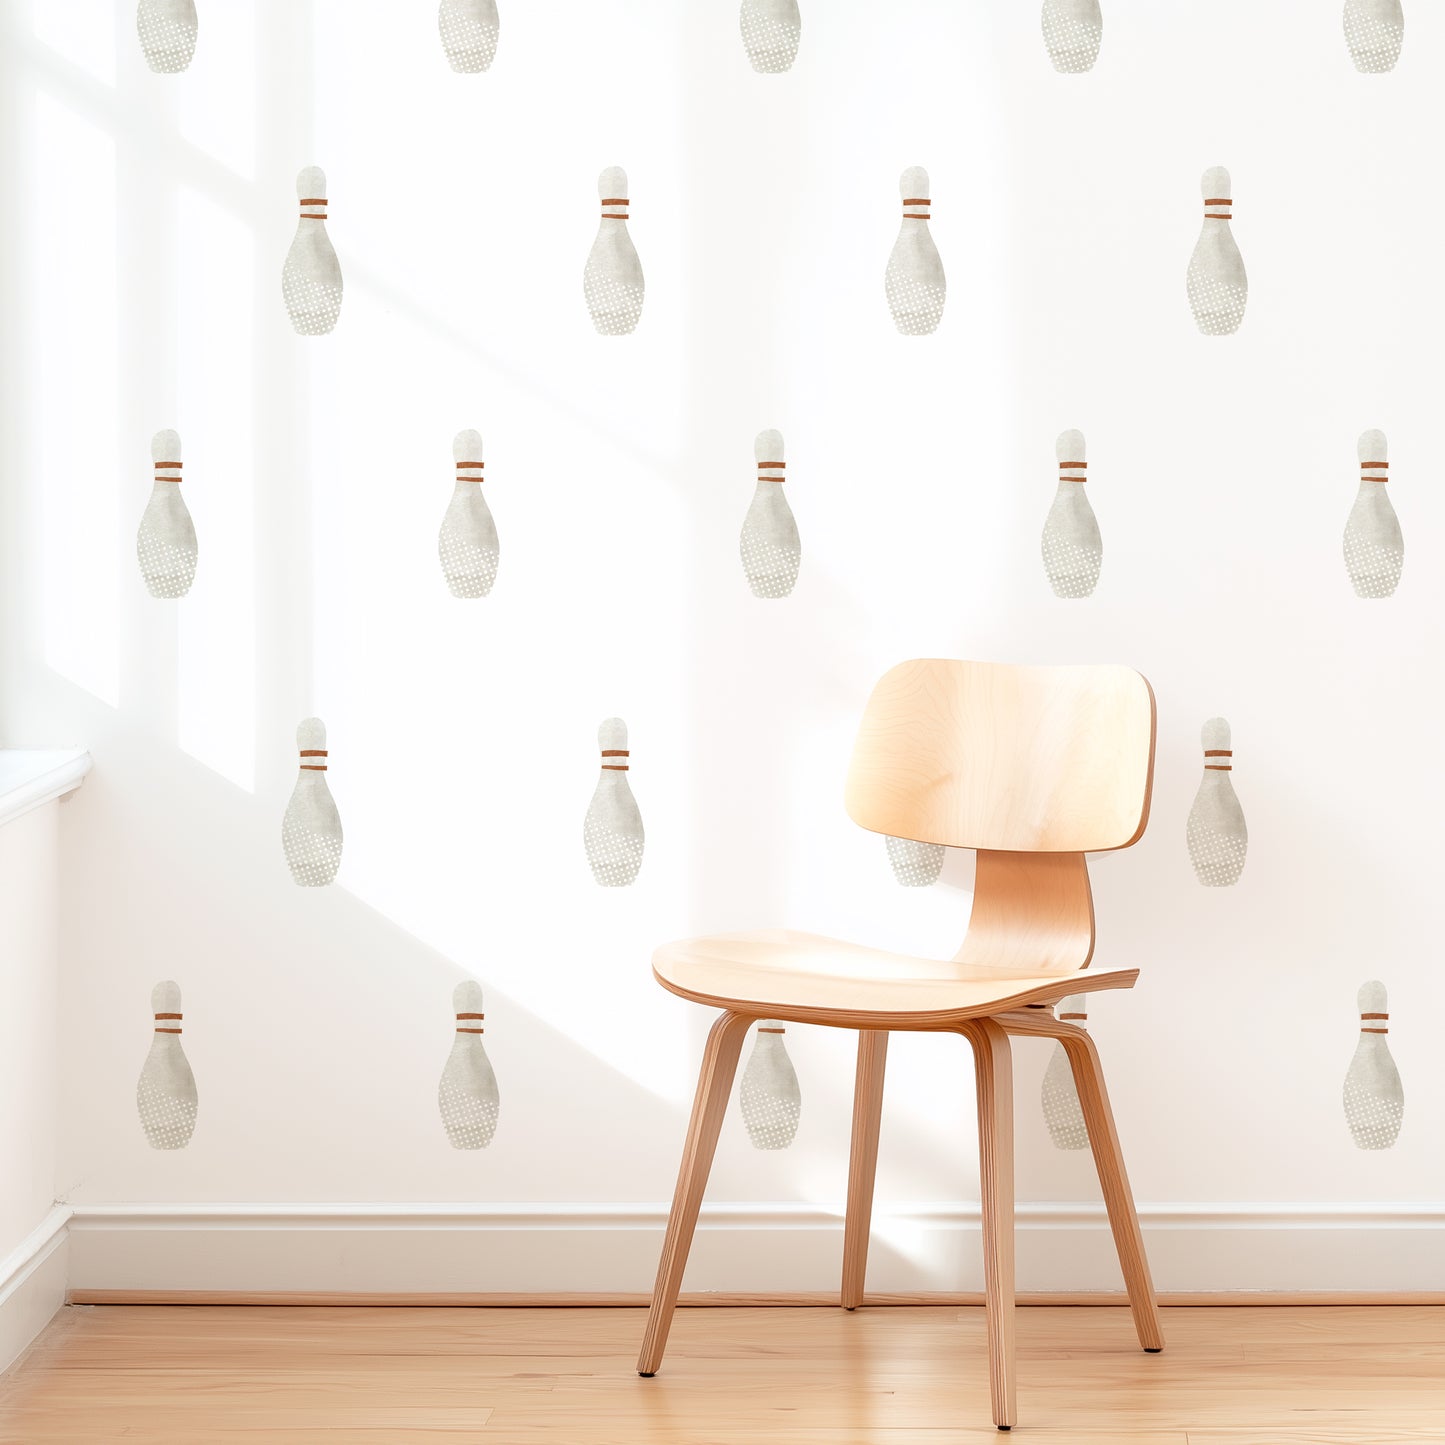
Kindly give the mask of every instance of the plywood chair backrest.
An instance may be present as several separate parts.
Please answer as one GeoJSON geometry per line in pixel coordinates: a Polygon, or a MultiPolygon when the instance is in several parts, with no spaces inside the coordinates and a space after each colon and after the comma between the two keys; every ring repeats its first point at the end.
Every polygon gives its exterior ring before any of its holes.
{"type": "Polygon", "coordinates": [[[1154,755],[1155,713],[1152,691],[1139,673],[1119,666],[1030,667],[976,662],[922,659],[899,664],[879,681],[867,705],[849,770],[844,802],[853,821],[877,833],[979,851],[973,914],[958,960],[972,969],[1008,974],[1066,972],[1086,967],[1093,952],[1093,912],[1084,853],[1129,847],[1141,836],[1148,819],[1154,755]]]}
{"type": "Polygon", "coordinates": [[[877,683],[864,714],[848,777],[845,805],[854,821],[875,832],[953,847],[1028,852],[1084,852],[1126,848],[1140,837],[1147,819],[1153,764],[1154,706],[1148,683],[1135,671],[1115,666],[1030,667],[964,661],[914,660],[893,668],[877,683]]]}

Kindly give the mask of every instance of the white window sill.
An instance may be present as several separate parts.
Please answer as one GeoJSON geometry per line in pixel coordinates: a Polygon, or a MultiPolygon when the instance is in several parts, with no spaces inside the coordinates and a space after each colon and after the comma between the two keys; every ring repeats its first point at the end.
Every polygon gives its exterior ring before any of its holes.
{"type": "Polygon", "coordinates": [[[92,766],[91,755],[84,749],[0,749],[0,827],[44,804],[74,792],[92,766]]]}

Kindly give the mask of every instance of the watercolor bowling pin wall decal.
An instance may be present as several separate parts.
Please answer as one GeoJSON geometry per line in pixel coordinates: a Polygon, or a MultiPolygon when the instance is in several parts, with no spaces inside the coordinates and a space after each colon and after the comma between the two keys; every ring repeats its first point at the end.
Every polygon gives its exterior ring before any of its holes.
{"type": "MultiPolygon", "coordinates": [[[[1054,1146],[1061,1150],[1079,1150],[1089,1146],[1089,1138],[1070,1063],[1062,1043],[1056,1041],[1041,1085],[1041,1108],[1054,1146]]],[[[1087,994],[1063,998],[1058,1007],[1057,1019],[1082,1027],[1087,1019],[1086,1005],[1087,994]]]]}
{"type": "Polygon", "coordinates": [[[197,569],[198,547],[194,526],[180,490],[182,471],[180,436],[173,429],[155,433],[151,446],[154,465],[154,485],[137,530],[136,549],[141,575],[152,598],[182,598],[189,592],[197,569]]]}
{"type": "Polygon", "coordinates": [[[483,1043],[483,992],[475,980],[464,980],[454,988],[453,999],[456,1024],[453,1044],[438,1085],[438,1111],[453,1149],[474,1150],[487,1147],[494,1135],[499,1117],[499,1094],[496,1077],[483,1043]]]}
{"type": "Polygon", "coordinates": [[[946,299],[946,281],[942,261],[930,231],[931,204],[929,174],[921,167],[911,167],[903,171],[899,182],[904,205],[901,227],[889,259],[885,276],[885,291],[895,326],[901,335],[923,335],[935,332],[941,320],[946,299]]]}
{"type": "Polygon", "coordinates": [[[800,42],[801,22],[798,0],[742,0],[740,11],[740,29],[745,50],[752,68],[759,73],[782,73],[790,70],[796,57],[800,42]]]}
{"type": "Polygon", "coordinates": [[[282,281],[283,295],[292,326],[299,335],[322,335],[331,332],[338,321],[343,295],[343,282],[339,262],[327,232],[327,194],[325,173],[314,165],[297,173],[297,192],[300,204],[298,227],[284,263],[282,281]]]}
{"type": "Polygon", "coordinates": [[[185,71],[193,58],[198,32],[198,17],[194,0],[139,0],[136,21],[142,52],[151,71],[158,73],[177,73],[185,71]]]}
{"type": "Polygon", "coordinates": [[[1216,166],[1204,172],[1201,185],[1205,205],[1202,230],[1190,260],[1187,277],[1188,296],[1197,327],[1204,335],[1226,335],[1235,333],[1242,323],[1248,299],[1248,281],[1242,257],[1232,233],[1232,187],[1228,170],[1216,166]]]}
{"type": "Polygon", "coordinates": [[[602,207],[599,228],[584,269],[584,295],[595,330],[602,335],[625,335],[634,331],[640,318],[646,290],[641,264],[628,230],[629,210],[627,173],[620,167],[609,167],[600,173],[598,187],[602,207]]]}
{"type": "Polygon", "coordinates": [[[1404,16],[1401,0],[1345,0],[1343,19],[1344,34],[1354,67],[1360,73],[1382,73],[1392,71],[1401,53],[1404,30],[1404,16]]]}
{"type": "Polygon", "coordinates": [[[443,48],[452,70],[458,73],[479,73],[489,69],[495,57],[499,35],[499,18],[496,0],[441,0],[438,12],[438,25],[443,48]]]}
{"type": "Polygon", "coordinates": [[[1079,598],[1091,596],[1100,574],[1103,548],[1098,524],[1084,488],[1087,478],[1084,435],[1075,429],[1060,434],[1055,445],[1060,473],[1056,495],[1044,525],[1041,542],[1043,565],[1056,598],[1079,598]]]}
{"type": "Polygon", "coordinates": [[[443,576],[453,597],[475,598],[488,596],[496,579],[499,560],[499,542],[493,517],[483,494],[484,467],[481,435],[472,429],[457,433],[453,445],[456,473],[455,487],[439,532],[438,550],[443,576]]]}
{"type": "Polygon", "coordinates": [[[1083,73],[1091,70],[1098,56],[1102,40],[1103,20],[1099,0],[1044,0],[1041,19],[1043,36],[1052,65],[1058,73],[1083,73]]]}
{"type": "Polygon", "coordinates": [[[888,858],[898,885],[909,887],[927,887],[935,883],[940,875],[947,851],[943,846],[909,839],[887,836],[885,840],[888,858]]]}
{"type": "Polygon", "coordinates": [[[1356,595],[1362,598],[1383,598],[1392,596],[1402,574],[1404,547],[1400,525],[1387,491],[1388,473],[1388,443],[1383,432],[1371,429],[1359,436],[1358,453],[1361,470],[1359,489],[1344,531],[1343,549],[1345,564],[1356,595]]]}
{"type": "Polygon", "coordinates": [[[326,779],[328,757],[325,724],[318,718],[307,718],[298,725],[299,774],[283,819],[282,838],[286,859],[296,885],[306,887],[328,886],[336,877],[342,853],[343,837],[340,818],[326,779]]]}
{"type": "Polygon", "coordinates": [[[137,1084],[136,1098],[138,1114],[148,1141],[153,1149],[174,1150],[186,1147],[192,1135],[197,1117],[198,1097],[194,1076],[181,1044],[182,1027],[181,991],[174,981],[156,983],[150,999],[155,1022],[152,1041],[137,1084]]]}
{"type": "Polygon", "coordinates": [[[1387,1043],[1389,1013],[1386,987],[1380,981],[1369,981],[1362,985],[1356,997],[1361,1021],[1357,1046],[1343,1084],[1343,1103],[1345,1118],[1357,1147],[1364,1150],[1389,1149],[1396,1141],[1402,1124],[1404,1099],[1400,1076],[1387,1043]]]}
{"type": "Polygon", "coordinates": [[[1230,725],[1224,718],[1212,718],[1203,725],[1204,773],[1187,822],[1187,844],[1199,883],[1210,888],[1235,885],[1245,864],[1248,841],[1244,815],[1232,784],[1232,757],[1230,725]]]}
{"type": "Polygon", "coordinates": [[[791,594],[800,568],[801,548],[797,525],[784,491],[785,472],[784,440],[779,430],[766,430],[757,435],[754,448],[757,467],[756,488],[740,534],[740,553],[744,574],[755,598],[782,598],[791,594]]]}
{"type": "Polygon", "coordinates": [[[778,1021],[763,1021],[757,1029],[754,1047],[742,1077],[739,1092],[741,1110],[752,1145],[759,1150],[776,1150],[788,1147],[795,1137],[799,1122],[801,1098],[797,1076],[784,1044],[785,1028],[778,1021]]]}
{"type": "Polygon", "coordinates": [[[629,758],[627,725],[621,718],[609,718],[599,726],[598,740],[601,753],[600,776],[584,820],[584,846],[595,881],[602,887],[623,887],[634,883],[642,863],[645,842],[642,818],[628,780],[629,758]]]}

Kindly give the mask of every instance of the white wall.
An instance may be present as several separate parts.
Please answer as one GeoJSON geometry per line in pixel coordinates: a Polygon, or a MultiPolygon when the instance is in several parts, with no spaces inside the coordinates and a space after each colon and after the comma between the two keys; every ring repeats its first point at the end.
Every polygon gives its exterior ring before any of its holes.
{"type": "Polygon", "coordinates": [[[0,1096],[0,1159],[4,1160],[4,1189],[0,1191],[0,1258],[7,1254],[42,1220],[54,1201],[57,1122],[56,1091],[57,1057],[57,804],[48,804],[0,826],[0,917],[5,920],[0,954],[0,1096]]]}
{"type": "MultiPolygon", "coordinates": [[[[1436,762],[1445,513],[1437,472],[1440,189],[1423,183],[1445,20],[1418,5],[1394,76],[1356,76],[1329,6],[1108,1],[1104,55],[1087,78],[1051,72],[1032,3],[809,5],[795,72],[759,78],[744,63],[732,2],[506,5],[494,71],[465,79],[447,71],[427,8],[333,0],[204,6],[196,62],[179,78],[144,70],[128,4],[78,0],[6,7],[6,175],[30,220],[10,235],[4,600],[9,610],[1,723],[16,741],[82,736],[98,767],[65,822],[63,1196],[86,1207],[344,1203],[592,1206],[667,1198],[707,1017],[657,989],[646,963],[656,941],[695,931],[783,923],[941,955],[955,948],[969,909],[966,856],[928,892],[903,891],[839,801],[851,733],[872,680],[906,655],[1129,662],[1151,677],[1160,705],[1154,821],[1139,847],[1095,866],[1101,961],[1143,967],[1140,987],[1093,1009],[1133,1177],[1173,1287],[1419,1283],[1420,1236],[1393,1227],[1396,1207],[1438,1232],[1445,1060],[1426,1041],[1445,994],[1436,956],[1442,774],[1436,762]],[[132,561],[154,430],[178,428],[202,557],[194,591],[179,607],[150,600],[132,561]],[[279,849],[298,718],[324,716],[348,843],[337,887],[296,890],[279,849]],[[1389,984],[1407,1122],[1393,1151],[1358,1153],[1340,1116],[1357,985],[1376,975],[1389,984]],[[1253,297],[1241,335],[1214,342],[1195,333],[1183,293],[1205,166],[1227,164],[1253,297]],[[636,887],[597,890],[580,849],[599,719],[626,717],[649,849],[636,887]],[[481,978],[504,1113],[490,1150],[452,1152],[434,1111],[456,980],[481,978]],[[1200,889],[1183,846],[1204,718],[1230,718],[1252,853],[1236,889],[1200,889]],[[793,598],[756,603],[742,583],[735,538],[753,488],[752,435],[782,428],[805,560],[793,598]],[[1361,429],[1386,430],[1408,564],[1393,601],[1357,602],[1339,558],[1361,429]],[[950,304],[935,338],[898,338],[881,292],[904,165],[928,166],[950,304]],[[278,294],[301,165],[325,167],[347,300],[332,338],[295,338],[278,294]],[[503,563],[485,603],[454,603],[439,580],[434,535],[451,489],[451,434],[480,428],[503,563]],[[1060,429],[1084,430],[1106,561],[1092,600],[1055,601],[1037,555],[1060,429]],[[635,337],[594,336],[580,294],[600,168],[625,165],[648,302],[635,337]],[[150,1037],[149,988],[178,979],[201,1114],[188,1150],[148,1150],[131,1089],[150,1037]],[[1343,1242],[1295,1272],[1269,1230],[1335,1207],[1343,1242]],[[1255,1210],[1265,1243],[1234,1254],[1229,1208],[1255,1210]]],[[[970,1067],[958,1041],[900,1038],[890,1058],[879,1206],[976,1198],[970,1067]]],[[[802,1132],[786,1154],[754,1153],[734,1113],[720,1148],[711,1196],[781,1205],[842,1197],[852,1039],[797,1027],[787,1037],[805,1092],[802,1132]]],[[[1094,1200],[1088,1157],[1053,1150],[1035,1104],[1046,1050],[1018,1045],[1020,1199],[1094,1200]]],[[[884,1236],[872,1282],[958,1284],[957,1220],[884,1236]]],[[[767,1287],[776,1254],[736,1231],[688,1282],[767,1287]]],[[[1105,1245],[1066,1281],[1024,1240],[1026,1283],[1112,1284],[1105,1245]]],[[[548,1276],[548,1236],[526,1232],[506,1258],[516,1288],[548,1276]]],[[[616,1272],[579,1249],[576,1288],[616,1272]]],[[[822,1288],[834,1270],[821,1250],[799,1280],[822,1288]]],[[[652,1249],[641,1248],[627,1278],[645,1287],[652,1249]]]]}
{"type": "Polygon", "coordinates": [[[64,1258],[52,1262],[59,1219],[54,1219],[57,1126],[58,870],[57,823],[58,803],[52,802],[7,821],[0,820],[0,1077],[0,1291],[0,1369],[6,1366],[61,1303],[64,1289],[64,1258]]]}

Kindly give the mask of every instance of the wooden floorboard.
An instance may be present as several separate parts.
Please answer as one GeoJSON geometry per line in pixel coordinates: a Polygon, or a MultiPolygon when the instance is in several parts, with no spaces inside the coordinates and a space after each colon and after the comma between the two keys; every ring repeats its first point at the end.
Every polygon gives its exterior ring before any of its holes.
{"type": "MultiPolygon", "coordinates": [[[[0,1443],[115,1442],[179,1445],[391,1445],[462,1445],[969,1445],[1001,1439],[990,1423],[983,1312],[969,1307],[690,1310],[678,1314],[663,1371],[649,1381],[633,1373],[644,1314],[630,1309],[315,1308],[188,1306],[69,1306],[0,1383],[0,1443]]],[[[1166,1351],[1157,1357],[1140,1352],[1124,1309],[1031,1308],[1018,1314],[1020,1425],[1013,1439],[1064,1445],[1445,1445],[1445,1307],[1177,1308],[1165,1313],[1166,1351]]]]}

